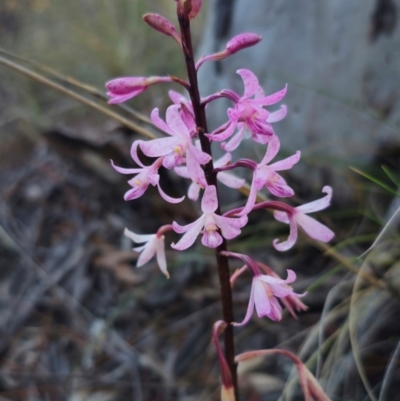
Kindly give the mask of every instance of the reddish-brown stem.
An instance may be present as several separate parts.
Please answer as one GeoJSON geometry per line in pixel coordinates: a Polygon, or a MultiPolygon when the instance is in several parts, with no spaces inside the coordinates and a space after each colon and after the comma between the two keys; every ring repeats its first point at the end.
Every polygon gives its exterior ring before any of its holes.
{"type": "MultiPolygon", "coordinates": [[[[191,37],[190,22],[189,18],[182,12],[180,12],[178,7],[178,16],[182,41],[182,47],[185,59],[190,87],[189,92],[193,107],[197,127],[202,150],[212,156],[210,140],[204,134],[208,132],[205,110],[201,102],[196,71],[191,37]]],[[[220,253],[227,250],[227,244],[224,238],[222,243],[216,250],[216,255],[220,286],[223,315],[223,319],[228,325],[224,333],[224,345],[225,357],[232,375],[233,384],[235,389],[236,399],[238,399],[238,393],[236,369],[237,364],[234,359],[234,349],[233,328],[231,324],[233,321],[233,312],[232,295],[230,283],[230,275],[228,259],[220,253]]],[[[208,185],[214,185],[218,191],[218,187],[212,160],[204,166],[205,177],[208,185]]],[[[221,213],[219,206],[215,213],[220,215],[221,213]]]]}

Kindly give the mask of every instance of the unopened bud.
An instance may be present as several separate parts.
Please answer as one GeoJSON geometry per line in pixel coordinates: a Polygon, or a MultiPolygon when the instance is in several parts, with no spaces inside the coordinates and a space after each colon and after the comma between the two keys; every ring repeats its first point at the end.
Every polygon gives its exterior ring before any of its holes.
{"type": "Polygon", "coordinates": [[[198,14],[202,6],[202,0],[191,0],[191,10],[189,14],[189,18],[191,19],[194,19],[198,14]]]}
{"type": "Polygon", "coordinates": [[[143,16],[143,20],[150,26],[154,29],[166,35],[171,37],[181,46],[181,40],[180,36],[176,30],[174,25],[168,20],[164,17],[158,14],[154,13],[148,13],[143,16]]]}
{"type": "Polygon", "coordinates": [[[225,50],[209,55],[202,57],[196,64],[197,71],[203,63],[207,61],[219,61],[224,59],[234,54],[239,51],[249,47],[253,46],[262,40],[262,37],[256,34],[252,33],[244,33],[236,36],[229,41],[226,46],[225,50]]]}
{"type": "Polygon", "coordinates": [[[106,83],[106,87],[108,91],[107,94],[111,98],[108,103],[110,104],[114,104],[123,102],[140,94],[146,90],[150,86],[158,83],[167,82],[172,82],[172,78],[168,77],[120,77],[112,80],[106,83]]]}
{"type": "Polygon", "coordinates": [[[261,41],[262,37],[256,34],[252,33],[243,33],[236,36],[230,40],[227,44],[226,48],[230,54],[233,54],[241,50],[255,45],[261,41]]]}

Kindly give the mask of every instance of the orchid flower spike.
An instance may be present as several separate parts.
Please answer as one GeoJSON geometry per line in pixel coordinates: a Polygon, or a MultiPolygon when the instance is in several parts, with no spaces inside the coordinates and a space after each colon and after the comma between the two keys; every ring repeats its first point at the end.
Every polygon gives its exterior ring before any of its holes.
{"type": "Polygon", "coordinates": [[[257,192],[265,186],[272,194],[278,197],[290,197],[294,195],[294,191],[277,172],[278,171],[291,169],[300,159],[300,151],[298,151],[293,155],[287,158],[269,165],[268,164],[276,155],[278,153],[280,146],[279,138],[274,134],[271,138],[265,155],[261,162],[255,166],[249,196],[246,204],[242,211],[237,216],[241,216],[249,213],[255,205],[257,194],[257,192]]]}
{"type": "MultiPolygon", "coordinates": [[[[237,189],[242,187],[245,183],[245,179],[241,179],[237,177],[232,174],[228,173],[222,171],[217,173],[217,179],[222,183],[228,187],[237,189]]],[[[196,201],[199,196],[200,190],[205,188],[198,183],[192,182],[189,187],[188,192],[188,196],[190,200],[196,201]]],[[[227,153],[219,159],[214,162],[214,168],[225,166],[231,162],[231,153],[227,153]]],[[[188,170],[186,166],[179,166],[174,168],[175,173],[180,176],[184,178],[190,178],[188,170]]],[[[199,149],[200,145],[200,141],[196,141],[196,145],[199,149]]],[[[204,175],[204,182],[206,181],[204,175]]]]}
{"type": "Polygon", "coordinates": [[[287,115],[287,106],[283,106],[278,110],[272,113],[262,108],[276,103],[282,100],[285,95],[287,90],[287,86],[280,91],[268,96],[264,96],[264,92],[260,86],[257,77],[250,70],[244,69],[236,71],[242,78],[245,90],[242,97],[232,91],[224,91],[226,97],[230,97],[235,104],[234,108],[228,109],[228,113],[229,121],[207,136],[214,141],[224,141],[233,135],[237,126],[239,129],[237,135],[229,142],[224,145],[224,149],[228,151],[236,149],[239,145],[244,136],[246,128],[251,132],[253,140],[262,144],[266,144],[274,133],[273,128],[271,124],[280,121],[287,115]]]}
{"type": "Polygon", "coordinates": [[[218,337],[224,332],[227,326],[226,322],[220,320],[213,324],[213,341],[215,345],[219,362],[220,368],[222,385],[221,388],[221,401],[236,401],[234,390],[232,376],[229,367],[222,350],[219,341],[218,337]]]}
{"type": "Polygon", "coordinates": [[[297,240],[297,226],[303,229],[306,234],[313,239],[328,243],[334,236],[333,231],[313,218],[307,216],[307,214],[325,209],[330,205],[332,194],[332,188],[326,185],[321,191],[326,194],[326,196],[317,200],[294,208],[290,208],[292,212],[274,211],[274,216],[276,220],[290,225],[290,233],[287,240],[279,243],[277,238],[273,242],[273,246],[279,251],[285,251],[291,248],[297,240]]]}
{"type": "Polygon", "coordinates": [[[141,141],[137,141],[133,143],[131,153],[134,159],[141,167],[139,168],[124,168],[114,165],[113,161],[111,160],[112,167],[118,172],[122,174],[138,174],[127,182],[133,187],[125,193],[124,198],[126,201],[136,199],[142,196],[148,188],[150,184],[153,186],[157,186],[160,196],[169,203],[180,203],[186,197],[176,198],[168,196],[161,188],[159,181],[160,178],[157,170],[161,167],[163,159],[161,158],[157,159],[151,166],[146,166],[142,164],[136,154],[136,149],[141,141]]]}
{"type": "Polygon", "coordinates": [[[192,141],[191,133],[182,119],[180,112],[180,106],[174,104],[168,107],[166,114],[166,123],[159,116],[159,112],[156,107],[151,114],[151,120],[159,129],[167,133],[170,137],[156,139],[140,143],[140,147],[144,154],[149,157],[163,157],[162,165],[168,169],[171,169],[185,162],[190,176],[193,181],[202,185],[206,185],[205,181],[203,177],[201,165],[207,164],[211,160],[211,156],[204,152],[196,148],[192,141]]]}
{"type": "Polygon", "coordinates": [[[160,83],[173,82],[173,79],[169,77],[123,77],[119,78],[116,78],[107,82],[105,86],[108,90],[107,95],[112,98],[107,102],[110,104],[115,104],[119,103],[124,102],[144,92],[149,86],[160,83]]]}
{"type": "Polygon", "coordinates": [[[232,239],[238,236],[241,232],[240,228],[247,224],[247,216],[243,216],[239,218],[231,218],[218,215],[214,213],[218,207],[218,201],[216,187],[212,185],[206,187],[204,193],[201,204],[201,208],[203,212],[202,216],[194,222],[184,226],[181,226],[173,221],[173,227],[174,231],[181,234],[185,233],[177,244],[171,244],[171,247],[177,250],[184,250],[190,247],[195,241],[198,235],[202,232],[202,244],[207,247],[214,248],[218,247],[223,241],[222,237],[228,239],[232,239]]]}
{"type": "Polygon", "coordinates": [[[134,242],[139,244],[144,242],[144,245],[137,247],[133,248],[133,250],[140,253],[140,255],[137,261],[137,268],[142,266],[152,259],[155,254],[156,256],[158,265],[163,274],[169,279],[170,276],[167,270],[167,266],[165,254],[165,237],[162,233],[163,230],[159,230],[158,233],[149,235],[143,235],[137,234],[125,228],[124,235],[129,238],[134,242]]]}
{"type": "Polygon", "coordinates": [[[258,317],[262,317],[266,316],[274,321],[279,321],[282,317],[282,308],[279,303],[277,298],[282,298],[290,296],[301,297],[306,294],[296,294],[288,284],[294,282],[296,278],[296,274],[291,270],[287,270],[288,276],[286,280],[262,274],[256,262],[247,255],[225,251],[220,253],[225,256],[232,257],[242,260],[253,273],[253,278],[248,308],[244,320],[240,323],[232,323],[237,326],[242,326],[249,322],[255,307],[258,317]]]}

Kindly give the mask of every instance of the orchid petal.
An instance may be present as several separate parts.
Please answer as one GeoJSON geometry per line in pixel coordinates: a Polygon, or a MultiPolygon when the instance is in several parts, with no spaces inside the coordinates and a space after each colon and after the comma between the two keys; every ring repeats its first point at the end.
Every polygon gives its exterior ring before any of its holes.
{"type": "Polygon", "coordinates": [[[272,173],[267,166],[262,166],[261,168],[257,167],[254,171],[253,179],[254,185],[258,191],[262,189],[271,175],[272,173]]]}
{"type": "Polygon", "coordinates": [[[274,135],[274,131],[272,125],[265,120],[263,119],[257,118],[253,118],[249,117],[244,119],[249,129],[252,133],[269,137],[273,135],[274,135]]]}
{"type": "Polygon", "coordinates": [[[116,104],[124,102],[140,94],[146,90],[148,88],[142,88],[132,91],[128,94],[122,95],[118,95],[114,94],[111,92],[107,92],[107,95],[111,97],[112,98],[108,100],[108,104],[116,104]]]}
{"type": "Polygon", "coordinates": [[[201,208],[204,213],[213,213],[218,207],[218,200],[216,188],[214,185],[210,185],[205,188],[205,191],[202,200],[201,204],[201,208]]]}
{"type": "Polygon", "coordinates": [[[182,234],[188,231],[198,223],[199,219],[203,219],[204,221],[204,215],[198,219],[193,222],[183,226],[180,225],[174,221],[172,225],[173,225],[173,230],[177,233],[182,234]]]}
{"type": "Polygon", "coordinates": [[[277,299],[278,298],[272,297],[270,299],[270,308],[271,308],[270,312],[268,316],[271,320],[276,321],[280,321],[282,317],[282,308],[279,303],[277,299]]]}
{"type": "Polygon", "coordinates": [[[162,131],[163,131],[169,134],[170,135],[174,136],[174,133],[166,123],[166,122],[159,117],[159,110],[160,109],[156,108],[151,112],[151,119],[152,123],[162,131]]]}
{"type": "Polygon", "coordinates": [[[180,198],[174,198],[167,195],[161,188],[159,184],[157,184],[157,186],[160,196],[165,200],[170,203],[174,204],[182,202],[184,200],[185,196],[184,196],[180,198]]]}
{"type": "MultiPolygon", "coordinates": [[[[279,221],[283,223],[289,224],[289,220],[288,215],[286,212],[278,211],[274,211],[274,218],[279,221]]],[[[294,211],[295,213],[295,208],[294,211]]]]}
{"type": "Polygon", "coordinates": [[[197,201],[199,197],[201,187],[197,184],[192,182],[189,187],[188,191],[188,195],[189,199],[194,200],[192,201],[197,201]]]}
{"type": "Polygon", "coordinates": [[[306,233],[310,238],[321,241],[326,243],[330,241],[334,236],[334,232],[324,225],[313,218],[302,213],[296,213],[295,218],[298,224],[306,233]]]}
{"type": "Polygon", "coordinates": [[[227,153],[220,158],[214,162],[214,166],[215,168],[222,167],[228,165],[231,161],[232,157],[231,153],[227,153]]]}
{"type": "Polygon", "coordinates": [[[245,183],[245,179],[242,179],[235,176],[226,172],[221,172],[217,173],[217,179],[222,183],[228,187],[238,189],[242,187],[245,183]]]}
{"type": "Polygon", "coordinates": [[[142,252],[146,247],[147,246],[147,242],[146,244],[136,247],[135,246],[132,250],[138,253],[142,252]]]}
{"type": "Polygon", "coordinates": [[[154,238],[148,242],[142,252],[141,252],[139,257],[137,261],[137,267],[140,267],[147,263],[156,253],[157,247],[156,239],[154,238]]]}
{"type": "Polygon", "coordinates": [[[205,134],[210,140],[220,142],[225,140],[231,136],[234,132],[236,128],[236,122],[231,122],[225,130],[217,134],[205,134]]]}
{"type": "Polygon", "coordinates": [[[207,184],[204,172],[200,165],[195,159],[192,152],[191,151],[187,151],[186,156],[186,164],[189,176],[194,183],[199,185],[204,188],[208,185],[207,184]]]}
{"type": "Polygon", "coordinates": [[[258,79],[254,73],[247,69],[239,69],[241,70],[237,70],[237,72],[241,77],[243,81],[244,87],[245,88],[244,93],[242,99],[247,99],[254,95],[257,91],[259,87],[259,84],[258,79]]]}
{"type": "Polygon", "coordinates": [[[190,178],[190,177],[187,166],[176,166],[178,167],[174,167],[174,172],[179,176],[185,178],[190,178]]]}
{"type": "Polygon", "coordinates": [[[137,234],[125,228],[124,233],[125,236],[129,238],[134,242],[136,243],[140,243],[149,242],[153,237],[154,239],[155,234],[137,234]]]}
{"type": "Polygon", "coordinates": [[[267,289],[264,287],[268,287],[268,284],[264,284],[259,278],[259,276],[255,276],[253,280],[254,290],[254,299],[256,311],[258,317],[270,316],[271,306],[270,302],[273,296],[269,297],[267,293],[267,289]]]}
{"type": "Polygon", "coordinates": [[[157,262],[160,269],[163,274],[168,278],[170,277],[170,276],[167,270],[167,265],[165,253],[165,237],[164,235],[159,238],[157,238],[156,244],[156,252],[157,262]]]}
{"type": "Polygon", "coordinates": [[[280,146],[280,141],[277,135],[273,134],[275,135],[270,136],[268,142],[268,147],[265,155],[259,165],[265,165],[269,163],[277,154],[279,152],[280,146]]]}
{"type": "Polygon", "coordinates": [[[286,94],[287,90],[287,83],[284,88],[281,90],[271,95],[264,97],[252,100],[252,104],[260,105],[265,106],[271,105],[281,101],[286,94]]]}
{"type": "Polygon", "coordinates": [[[189,133],[196,132],[196,127],[197,129],[196,123],[194,117],[192,113],[186,106],[187,105],[182,105],[180,112],[180,116],[187,129],[189,133]]]}
{"type": "Polygon", "coordinates": [[[170,106],[169,106],[166,112],[166,122],[167,124],[174,133],[175,136],[182,137],[187,137],[189,136],[189,132],[187,127],[184,123],[179,112],[181,106],[177,105],[172,105],[170,106]]]}
{"type": "Polygon", "coordinates": [[[232,239],[238,236],[241,232],[240,228],[244,226],[247,222],[247,216],[244,216],[239,219],[231,218],[216,215],[214,216],[217,226],[219,227],[224,238],[228,239],[232,239]]]}
{"type": "Polygon", "coordinates": [[[253,278],[252,284],[249,301],[248,307],[244,320],[240,323],[235,323],[237,322],[232,323],[232,325],[237,326],[242,326],[246,324],[250,319],[252,315],[253,314],[255,301],[254,300],[254,296],[255,288],[254,290],[255,284],[255,278],[253,278]]]}
{"type": "Polygon", "coordinates": [[[271,172],[266,182],[266,186],[270,192],[274,195],[278,197],[290,197],[294,196],[294,192],[292,188],[289,186],[287,184],[283,177],[282,177],[278,174],[274,172],[271,172]]]}
{"type": "Polygon", "coordinates": [[[195,241],[200,232],[204,225],[204,214],[203,216],[199,218],[191,228],[186,232],[178,242],[177,244],[172,243],[171,246],[173,249],[180,250],[184,250],[190,247],[195,241]]]}
{"type": "Polygon", "coordinates": [[[223,242],[223,238],[221,236],[218,232],[219,231],[207,231],[205,230],[202,237],[201,241],[203,245],[213,249],[218,247],[223,242]]]}
{"type": "Polygon", "coordinates": [[[136,140],[138,141],[134,141],[131,147],[130,153],[132,158],[137,164],[143,168],[147,168],[146,167],[140,160],[137,151],[138,147],[140,147],[146,141],[136,140]]]}
{"type": "Polygon", "coordinates": [[[288,250],[295,244],[297,237],[297,227],[296,222],[292,215],[290,217],[289,215],[290,233],[288,239],[279,243],[278,244],[278,239],[273,240],[273,245],[277,251],[284,251],[288,250]]]}
{"type": "Polygon", "coordinates": [[[256,180],[256,174],[254,174],[251,186],[249,195],[245,206],[240,213],[237,214],[238,217],[243,216],[249,214],[253,208],[256,202],[257,192],[257,188],[255,184],[256,180]]]}
{"type": "Polygon", "coordinates": [[[269,123],[273,123],[278,122],[282,120],[286,117],[287,113],[287,107],[286,105],[282,105],[279,110],[275,111],[270,113],[267,119],[268,124],[269,123]]]}
{"type": "Polygon", "coordinates": [[[110,160],[111,162],[112,167],[118,172],[122,174],[137,174],[143,172],[143,169],[141,168],[125,168],[119,167],[114,164],[113,160],[110,160]]]}
{"type": "Polygon", "coordinates": [[[245,133],[245,124],[241,123],[237,125],[241,127],[239,127],[239,130],[229,141],[225,143],[225,142],[221,144],[221,148],[226,151],[234,151],[240,144],[244,137],[245,133]]]}
{"type": "Polygon", "coordinates": [[[324,209],[328,207],[330,204],[331,199],[332,195],[332,188],[328,186],[324,186],[322,190],[322,192],[327,194],[326,196],[322,198],[303,205],[296,207],[296,210],[302,213],[309,213],[319,211],[324,209]]]}
{"type": "Polygon", "coordinates": [[[181,138],[171,137],[167,137],[165,138],[160,138],[148,141],[143,142],[140,146],[144,154],[149,157],[155,157],[164,156],[173,151],[175,147],[179,145],[181,141],[181,138]]]}
{"type": "Polygon", "coordinates": [[[168,93],[169,96],[172,102],[177,105],[180,105],[186,101],[185,97],[181,94],[173,90],[170,90],[168,93]]]}
{"type": "Polygon", "coordinates": [[[279,171],[291,169],[295,163],[296,164],[300,160],[301,152],[297,151],[295,154],[285,159],[279,161],[270,165],[269,166],[270,169],[274,171],[279,171]]]}
{"type": "Polygon", "coordinates": [[[163,166],[168,169],[171,169],[177,166],[178,166],[184,162],[184,154],[182,150],[182,144],[178,144],[175,149],[166,155],[164,157],[162,163],[163,166]]]}
{"type": "Polygon", "coordinates": [[[128,201],[131,200],[136,199],[143,195],[147,189],[149,184],[149,182],[147,185],[139,186],[140,187],[135,187],[127,191],[124,195],[124,200],[128,201]]]}
{"type": "Polygon", "coordinates": [[[211,156],[208,154],[199,149],[191,143],[189,143],[189,151],[190,151],[197,162],[203,165],[208,163],[211,159],[211,156]]]}

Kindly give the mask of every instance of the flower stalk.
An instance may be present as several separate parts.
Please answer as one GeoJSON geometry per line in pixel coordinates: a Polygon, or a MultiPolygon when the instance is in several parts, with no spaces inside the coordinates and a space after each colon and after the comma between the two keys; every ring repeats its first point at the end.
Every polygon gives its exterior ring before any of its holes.
{"type": "MultiPolygon", "coordinates": [[[[178,17],[181,34],[182,47],[184,54],[188,77],[190,87],[189,94],[192,102],[194,115],[201,146],[202,151],[212,156],[210,140],[205,135],[208,131],[205,110],[205,105],[202,105],[199,89],[192,42],[190,24],[190,18],[183,12],[179,12],[178,6],[178,17]]],[[[237,376],[236,371],[235,353],[233,331],[232,323],[234,322],[233,311],[232,293],[230,283],[230,275],[228,258],[220,253],[227,250],[227,243],[225,238],[222,238],[222,242],[216,249],[216,258],[218,270],[223,315],[223,319],[227,324],[224,334],[224,346],[225,356],[232,378],[233,385],[236,398],[238,398],[237,376]]],[[[205,178],[209,186],[215,186],[218,199],[218,193],[217,174],[214,170],[213,159],[204,165],[205,178]]],[[[222,215],[218,201],[218,206],[214,213],[218,215],[222,215]]]]}

